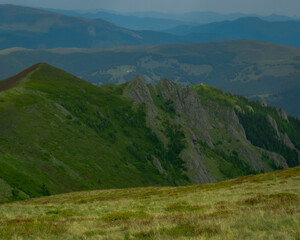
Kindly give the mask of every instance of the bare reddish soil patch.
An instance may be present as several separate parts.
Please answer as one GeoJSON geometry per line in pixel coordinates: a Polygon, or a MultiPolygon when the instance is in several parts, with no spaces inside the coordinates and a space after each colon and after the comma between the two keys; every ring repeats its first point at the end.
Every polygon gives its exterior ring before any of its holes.
{"type": "Polygon", "coordinates": [[[30,73],[39,67],[40,63],[38,63],[28,68],[21,72],[16,75],[1,81],[0,82],[0,92],[8,90],[18,85],[19,81],[23,78],[25,77],[30,73]]]}

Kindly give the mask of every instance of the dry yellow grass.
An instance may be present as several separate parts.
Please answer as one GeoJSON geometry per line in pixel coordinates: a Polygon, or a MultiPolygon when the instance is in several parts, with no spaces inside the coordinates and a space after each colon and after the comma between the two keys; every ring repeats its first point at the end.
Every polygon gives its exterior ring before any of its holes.
{"type": "Polygon", "coordinates": [[[172,188],[165,187],[159,188],[144,188],[79,192],[53,196],[0,205],[0,239],[7,239],[281,239],[300,239],[300,167],[266,174],[253,176],[212,184],[172,188]]]}

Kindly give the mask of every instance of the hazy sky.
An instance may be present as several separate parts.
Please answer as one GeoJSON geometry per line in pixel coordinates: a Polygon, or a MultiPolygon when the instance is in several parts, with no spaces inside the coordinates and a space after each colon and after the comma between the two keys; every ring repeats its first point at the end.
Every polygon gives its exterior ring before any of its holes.
{"type": "Polygon", "coordinates": [[[172,12],[206,11],[210,11],[224,13],[240,12],[245,13],[252,13],[264,15],[268,15],[273,13],[300,17],[300,0],[0,0],[0,3],[10,3],[29,6],[49,8],[68,9],[79,9],[83,10],[100,8],[124,12],[149,11],[172,12]]]}

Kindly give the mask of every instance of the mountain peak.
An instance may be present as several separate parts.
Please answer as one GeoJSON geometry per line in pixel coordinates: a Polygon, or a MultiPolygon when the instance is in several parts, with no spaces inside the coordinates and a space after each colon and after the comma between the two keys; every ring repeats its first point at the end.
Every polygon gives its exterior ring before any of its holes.
{"type": "Polygon", "coordinates": [[[137,102],[144,103],[148,105],[152,105],[153,103],[150,92],[148,88],[145,83],[143,78],[139,76],[138,76],[133,80],[132,80],[128,86],[127,91],[128,92],[127,96],[131,99],[137,102]]]}
{"type": "Polygon", "coordinates": [[[35,89],[54,91],[54,92],[63,90],[63,89],[68,91],[68,89],[75,88],[79,89],[84,86],[88,86],[93,85],[73,75],[53,66],[43,62],[34,65],[24,70],[18,74],[14,76],[4,80],[0,81],[0,92],[8,90],[13,88],[19,85],[23,79],[27,77],[29,81],[24,82],[24,86],[22,82],[22,84],[25,88],[32,87],[35,89]],[[28,77],[30,73],[34,73],[34,75],[28,77]],[[59,86],[59,88],[56,87],[59,86]]]}
{"type": "MultiPolygon", "coordinates": [[[[29,74],[36,70],[39,66],[44,65],[48,65],[45,63],[38,63],[24,70],[16,75],[1,81],[0,82],[0,92],[8,90],[18,85],[21,79],[22,79],[28,75],[29,74]]],[[[49,64],[48,66],[50,66],[49,64]]]]}
{"type": "Polygon", "coordinates": [[[138,76],[136,76],[136,77],[128,83],[132,84],[137,83],[141,84],[145,84],[145,82],[143,78],[144,77],[138,76]]]}

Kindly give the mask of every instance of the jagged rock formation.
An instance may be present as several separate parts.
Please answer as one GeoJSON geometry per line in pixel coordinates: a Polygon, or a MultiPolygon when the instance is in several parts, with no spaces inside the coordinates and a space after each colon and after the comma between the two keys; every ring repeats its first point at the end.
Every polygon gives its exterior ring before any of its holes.
{"type": "MultiPolygon", "coordinates": [[[[213,145],[207,132],[211,128],[205,112],[195,91],[191,91],[189,87],[181,88],[176,85],[167,79],[161,80],[156,86],[152,85],[147,86],[139,76],[129,84],[128,97],[137,102],[144,103],[147,105],[147,119],[150,124],[151,129],[159,136],[164,136],[164,134],[160,131],[155,119],[159,111],[156,107],[150,93],[151,90],[153,96],[160,98],[165,102],[171,103],[177,115],[174,117],[173,121],[184,127],[187,145],[185,149],[181,152],[181,156],[185,163],[187,168],[188,175],[193,182],[198,183],[210,182],[215,181],[215,178],[209,174],[203,164],[204,156],[197,143],[201,138],[205,139],[211,146],[213,145]],[[189,119],[186,122],[183,118],[189,119]]],[[[166,138],[162,137],[162,141],[164,142],[166,138]]]]}
{"type": "MultiPolygon", "coordinates": [[[[287,146],[292,149],[295,149],[295,147],[293,143],[291,141],[286,133],[283,133],[278,130],[278,127],[276,121],[269,115],[267,116],[270,123],[276,132],[277,137],[287,146]]],[[[284,116],[284,120],[288,121],[286,116],[285,118],[284,116]]],[[[280,116],[281,117],[282,117],[281,113],[280,116]]]]}
{"type": "MultiPolygon", "coordinates": [[[[185,148],[181,151],[180,156],[184,160],[186,168],[186,172],[192,182],[199,183],[206,183],[219,180],[213,172],[215,171],[214,167],[221,169],[220,162],[212,167],[210,161],[216,161],[206,153],[208,149],[216,153],[215,159],[219,153],[223,154],[225,159],[233,156],[232,153],[245,165],[244,167],[253,172],[264,172],[270,170],[270,163],[273,167],[280,168],[288,168],[287,160],[279,154],[259,147],[254,147],[246,136],[245,130],[239,120],[236,111],[241,112],[248,111],[255,114],[253,107],[249,105],[245,105],[244,110],[238,105],[234,107],[225,107],[211,100],[204,106],[201,101],[201,97],[196,92],[189,87],[182,88],[167,79],[164,79],[155,84],[146,85],[141,77],[138,77],[127,86],[125,93],[131,99],[136,102],[143,103],[147,106],[147,121],[151,129],[165,142],[166,138],[164,134],[164,129],[159,128],[162,124],[157,119],[167,119],[175,124],[180,124],[184,131],[186,142],[185,148]],[[169,114],[161,110],[161,105],[154,100],[158,98],[165,104],[171,105],[174,112],[169,114]],[[265,158],[271,161],[266,163],[265,158]],[[204,148],[200,143],[204,143],[204,148]]],[[[269,115],[267,117],[271,125],[275,130],[279,140],[290,149],[296,149],[294,145],[286,133],[281,133],[278,129],[276,121],[269,115]]],[[[281,109],[275,109],[279,117],[288,123],[288,117],[281,109]]],[[[161,167],[158,167],[160,172],[162,171],[161,167]]],[[[264,104],[260,106],[266,107],[264,104]]]]}

